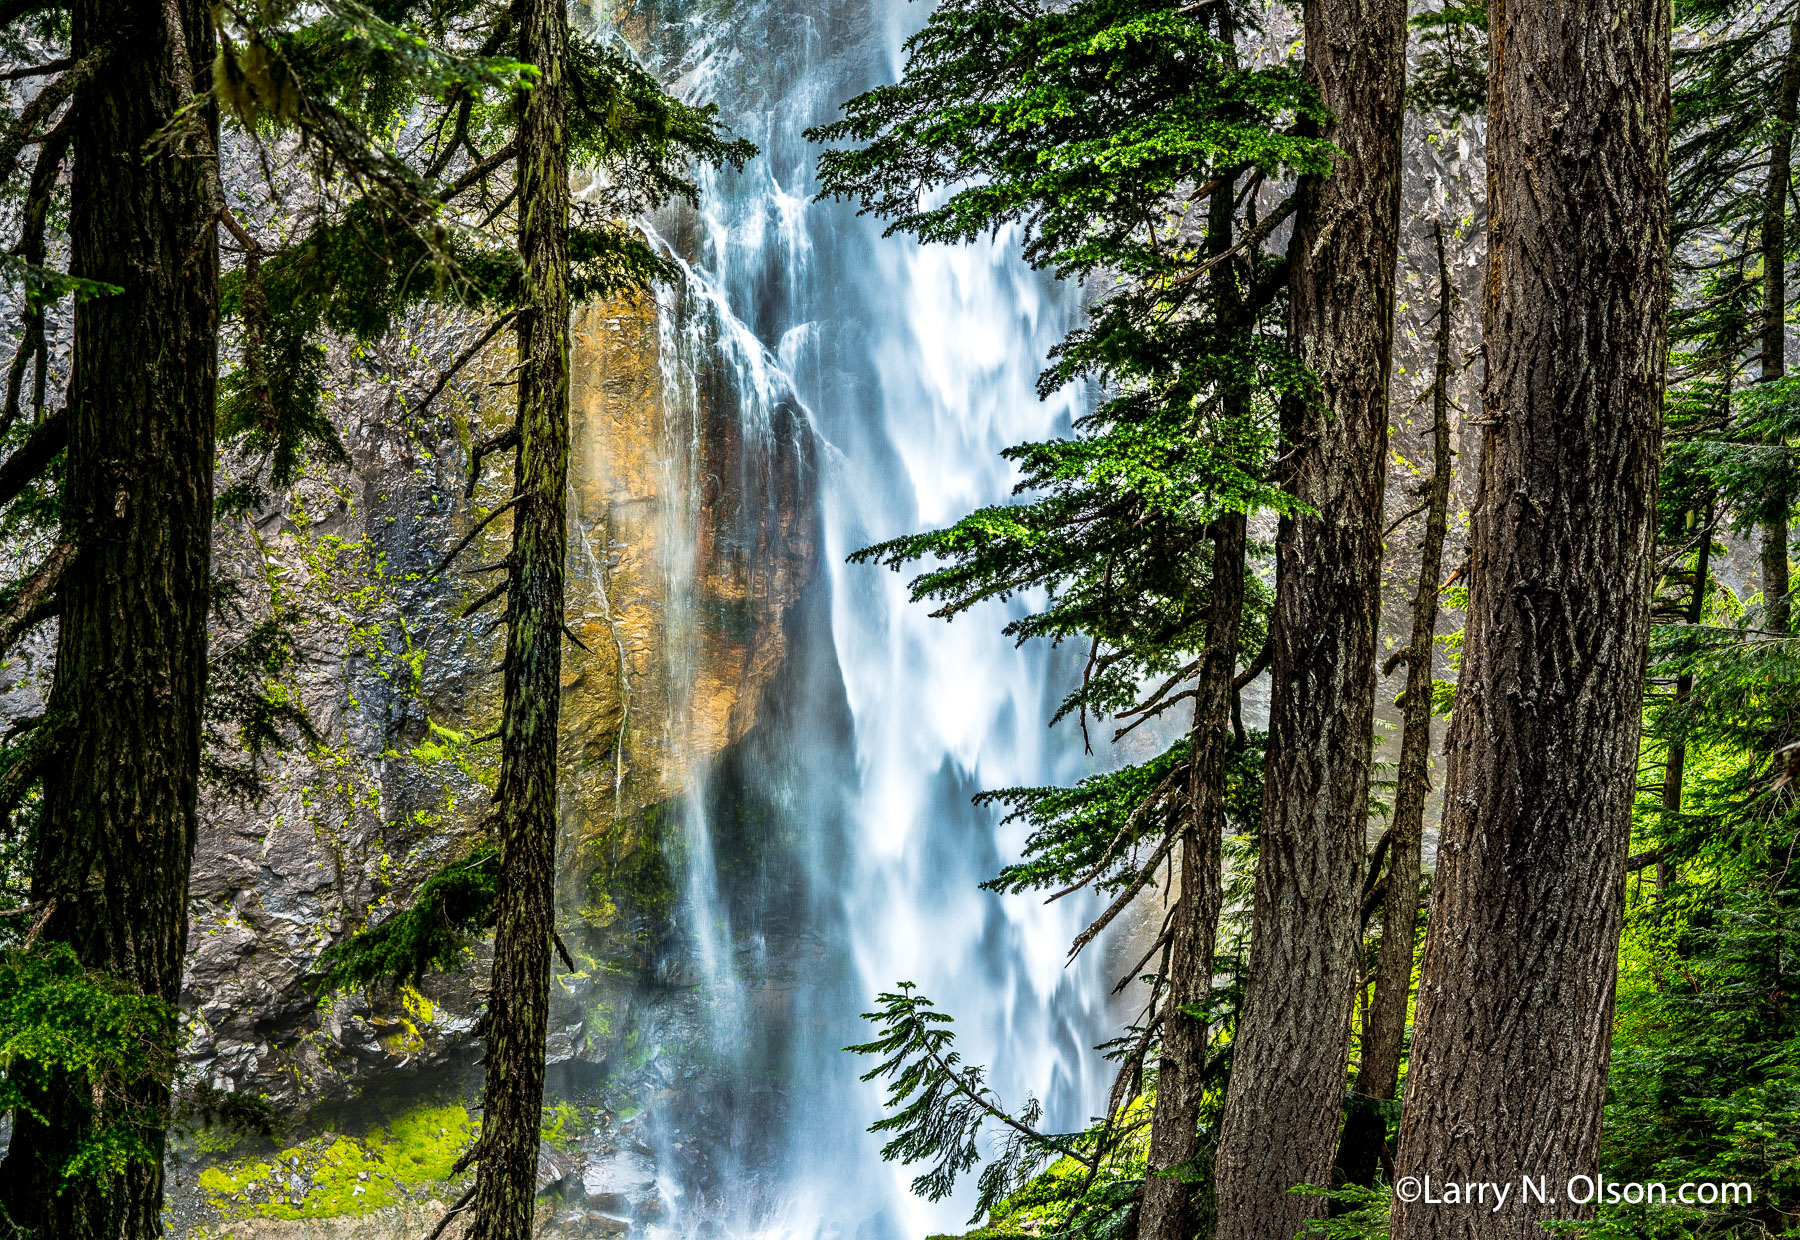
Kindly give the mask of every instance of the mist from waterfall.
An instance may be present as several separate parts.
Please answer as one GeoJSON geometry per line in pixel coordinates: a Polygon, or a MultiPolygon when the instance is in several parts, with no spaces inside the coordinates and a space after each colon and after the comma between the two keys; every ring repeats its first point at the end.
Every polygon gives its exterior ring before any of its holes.
{"type": "MultiPolygon", "coordinates": [[[[687,97],[718,102],[728,124],[762,151],[744,171],[709,176],[698,212],[673,213],[652,224],[686,278],[659,296],[666,410],[697,438],[701,401],[733,400],[744,438],[803,435],[819,509],[820,575],[790,623],[788,663],[740,751],[697,776],[683,806],[685,965],[703,1017],[663,1031],[669,1050],[702,1067],[657,1108],[654,1143],[669,1215],[651,1231],[661,1236],[907,1238],[962,1228],[972,1193],[934,1205],[909,1192],[915,1168],[883,1163],[867,1125],[880,1116],[881,1086],[857,1080],[872,1064],[841,1049],[870,1035],[859,1015],[896,982],[911,981],[955,1019],[960,1049],[1012,1107],[1038,1096],[1051,1129],[1079,1128],[1098,1107],[1107,1083],[1092,1044],[1106,1035],[1097,965],[1063,966],[1067,945],[1089,906],[983,893],[978,886],[1018,853],[1024,834],[969,801],[978,790],[1073,779],[1093,768],[1072,731],[1044,726],[1071,673],[1073,653],[1012,646],[999,603],[947,625],[907,599],[906,576],[845,560],[872,542],[949,523],[973,507],[1006,499],[1016,479],[999,452],[1015,442],[1067,433],[1076,398],[1037,399],[1035,376],[1074,312],[1072,296],[1018,263],[1015,240],[965,247],[920,247],[843,204],[818,204],[806,128],[831,118],[844,98],[899,73],[903,41],[929,9],[894,0],[755,0],[657,12],[639,40],[687,97]]],[[[695,566],[678,553],[667,566],[674,659],[695,566]]],[[[695,529],[691,498],[669,505],[670,547],[695,529]]],[[[775,500],[749,451],[736,493],[775,500]]],[[[676,450],[667,494],[692,496],[699,482],[676,450]]]]}

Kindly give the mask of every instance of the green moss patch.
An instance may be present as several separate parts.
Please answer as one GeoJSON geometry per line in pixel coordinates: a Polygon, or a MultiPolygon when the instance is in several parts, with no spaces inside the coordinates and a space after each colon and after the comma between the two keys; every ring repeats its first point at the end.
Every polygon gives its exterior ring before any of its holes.
{"type": "Polygon", "coordinates": [[[477,1136],[477,1126],[462,1105],[417,1108],[359,1138],[336,1134],[323,1134],[264,1159],[246,1159],[212,1166],[199,1174],[199,1183],[212,1203],[228,1220],[253,1216],[278,1219],[311,1219],[363,1213],[405,1201],[416,1188],[448,1181],[455,1161],[477,1136]]]}

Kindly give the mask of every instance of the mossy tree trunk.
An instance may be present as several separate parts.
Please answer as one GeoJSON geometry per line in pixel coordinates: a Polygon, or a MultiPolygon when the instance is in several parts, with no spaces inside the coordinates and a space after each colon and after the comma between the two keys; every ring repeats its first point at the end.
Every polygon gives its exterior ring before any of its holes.
{"type": "Polygon", "coordinates": [[[514,9],[519,26],[519,58],[540,70],[535,84],[523,97],[518,133],[518,244],[525,278],[519,323],[518,431],[513,540],[508,572],[501,770],[495,809],[500,852],[494,964],[484,1027],[487,1048],[480,1156],[471,1236],[484,1240],[529,1240],[536,1192],[552,945],[557,804],[557,763],[565,584],[569,367],[567,62],[569,37],[564,0],[523,0],[514,9]]]}
{"type": "Polygon", "coordinates": [[[1597,1173],[1648,640],[1667,334],[1670,0],[1547,0],[1494,7],[1490,33],[1488,150],[1490,234],[1485,336],[1484,439],[1470,539],[1470,603],[1450,739],[1446,794],[1396,1172],[1439,1182],[1548,1180],[1547,1202],[1516,1198],[1507,1208],[1397,1202],[1391,1227],[1394,1240],[1542,1237],[1541,1221],[1586,1217],[1561,1191],[1570,1176],[1597,1173]]]}
{"type": "MultiPolygon", "coordinates": [[[[68,943],[86,966],[173,1005],[178,998],[187,933],[188,875],[195,839],[207,643],[218,321],[218,268],[209,153],[181,140],[153,143],[197,84],[177,82],[178,66],[212,66],[215,47],[208,6],[200,0],[77,0],[71,5],[73,57],[108,50],[107,64],[76,89],[69,227],[72,275],[117,286],[121,291],[81,302],[76,311],[60,519],[73,550],[60,579],[61,610],[54,683],[43,727],[53,729],[53,756],[46,762],[31,895],[45,912],[41,940],[68,943]]],[[[0,1179],[0,1203],[15,1229],[55,1240],[129,1240],[160,1235],[168,1079],[100,1082],[65,1073],[30,1091],[41,1120],[19,1111],[0,1179]],[[109,1173],[63,1181],[62,1167],[94,1128],[98,1112],[130,1113],[146,1154],[109,1173]]],[[[176,1031],[171,1021],[162,1054],[172,1056],[176,1031]]]]}
{"type": "Polygon", "coordinates": [[[1342,151],[1331,176],[1304,178],[1291,255],[1291,328],[1296,352],[1318,384],[1284,419],[1284,449],[1293,455],[1288,487],[1306,509],[1283,521],[1278,539],[1277,600],[1272,621],[1272,699],[1249,968],[1217,1158],[1217,1240],[1272,1240],[1294,1236],[1320,1203],[1288,1190],[1329,1180],[1341,1115],[1358,950],[1375,680],[1388,396],[1398,242],[1407,12],[1404,0],[1316,0],[1305,7],[1306,76],[1333,117],[1322,133],[1342,151]]]}

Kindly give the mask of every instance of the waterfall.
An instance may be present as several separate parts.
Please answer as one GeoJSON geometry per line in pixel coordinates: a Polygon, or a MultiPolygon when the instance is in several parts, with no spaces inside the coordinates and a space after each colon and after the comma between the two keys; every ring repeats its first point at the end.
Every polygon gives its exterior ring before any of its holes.
{"type": "MultiPolygon", "coordinates": [[[[996,603],[948,625],[906,598],[906,576],[844,562],[860,546],[942,524],[1010,494],[1016,477],[999,452],[1011,443],[1068,432],[1076,398],[1035,396],[1037,370],[1075,312],[1073,297],[1018,262],[1016,238],[967,247],[919,247],[842,204],[818,204],[806,128],[831,118],[841,100],[899,72],[903,40],[928,11],[896,0],[691,0],[625,26],[686,96],[719,104],[724,120],[762,152],[745,170],[707,175],[698,212],[671,213],[649,225],[684,269],[682,284],[659,295],[665,404],[697,428],[705,401],[731,400],[742,437],[804,436],[820,544],[818,574],[791,623],[786,665],[753,734],[728,761],[694,776],[682,808],[684,981],[698,1015],[662,1026],[661,1048],[689,1068],[656,1108],[652,1137],[668,1213],[651,1231],[660,1236],[912,1238],[962,1227],[969,1198],[927,1204],[908,1190],[916,1169],[884,1163],[866,1126],[881,1115],[881,1087],[857,1079],[871,1064],[841,1050],[869,1033],[859,1016],[881,991],[908,980],[955,1018],[961,1052],[1014,1108],[1035,1094],[1052,1129],[1076,1129],[1099,1107],[1107,1082],[1092,1044],[1105,1034],[1101,976],[1094,961],[1064,968],[1064,953],[1088,906],[978,890],[1021,847],[1023,832],[969,803],[977,790],[1072,779],[1092,768],[1076,736],[1044,726],[1071,673],[1072,652],[1016,647],[998,631],[1008,614],[996,603]]],[[[753,463],[736,483],[747,507],[777,502],[753,463]]],[[[671,540],[692,535],[692,499],[671,507],[671,540]]],[[[670,598],[691,590],[693,565],[672,556],[670,598]]],[[[694,493],[694,462],[672,461],[672,492],[694,493]]]]}

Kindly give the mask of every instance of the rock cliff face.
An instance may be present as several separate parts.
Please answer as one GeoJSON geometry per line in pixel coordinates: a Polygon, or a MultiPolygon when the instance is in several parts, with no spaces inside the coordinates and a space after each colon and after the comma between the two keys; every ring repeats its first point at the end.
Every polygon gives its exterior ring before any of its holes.
{"type": "MultiPolygon", "coordinates": [[[[317,1003],[308,978],[326,945],[405,901],[419,880],[472,847],[493,784],[501,636],[489,631],[493,610],[461,616],[489,580],[469,572],[502,557],[510,535],[502,515],[441,578],[434,570],[447,549],[506,495],[507,465],[493,461],[472,501],[463,501],[467,447],[502,423],[512,350],[503,338],[429,410],[414,407],[432,359],[455,356],[480,325],[421,322],[391,353],[360,349],[335,359],[350,467],[309,474],[266,513],[219,529],[219,569],[248,584],[237,621],[221,624],[220,641],[275,612],[289,619],[298,650],[288,688],[307,706],[321,739],[273,762],[260,803],[215,799],[204,813],[194,882],[187,990],[190,1072],[213,1087],[267,1096],[303,1133],[364,1127],[405,1107],[470,1095],[478,1044],[472,1036],[487,960],[392,995],[339,995],[317,1003]]],[[[704,319],[673,290],[663,313],[646,297],[583,307],[574,321],[568,649],[565,659],[563,835],[559,927],[582,972],[560,976],[550,1055],[628,1112],[638,1084],[621,1054],[647,981],[672,968],[682,837],[674,807],[697,776],[750,734],[787,654],[789,621],[818,564],[814,441],[804,418],[782,405],[765,426],[741,423],[735,373],[725,364],[675,362],[672,331],[706,333],[704,319]]],[[[261,1198],[241,1167],[192,1185],[175,1213],[190,1228],[234,1216],[305,1218],[307,1205],[261,1198]]],[[[605,1137],[580,1163],[604,1181],[641,1153],[602,1123],[585,1138],[605,1137]]],[[[398,1193],[418,1207],[441,1185],[398,1193]]],[[[295,1168],[319,1161],[296,1146],[295,1168]]]]}

